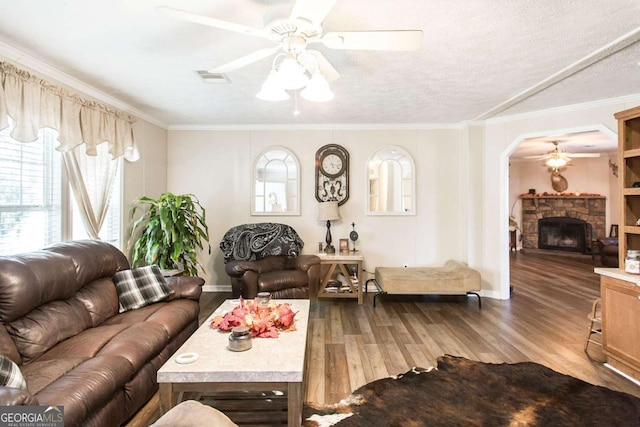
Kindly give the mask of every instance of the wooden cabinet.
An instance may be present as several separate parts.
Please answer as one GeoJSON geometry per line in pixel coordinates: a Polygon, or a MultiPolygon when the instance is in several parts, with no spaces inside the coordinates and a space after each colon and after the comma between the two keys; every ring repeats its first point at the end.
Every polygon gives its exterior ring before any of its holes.
{"type": "Polygon", "coordinates": [[[618,161],[620,174],[619,179],[621,187],[621,228],[619,236],[619,266],[623,267],[627,249],[633,249],[640,250],[640,228],[637,224],[640,217],[640,107],[615,113],[615,117],[618,121],[618,161]]]}
{"type": "Polygon", "coordinates": [[[601,288],[603,323],[603,348],[608,357],[609,365],[640,381],[640,326],[640,286],[636,283],[611,277],[601,276],[601,288]]]}

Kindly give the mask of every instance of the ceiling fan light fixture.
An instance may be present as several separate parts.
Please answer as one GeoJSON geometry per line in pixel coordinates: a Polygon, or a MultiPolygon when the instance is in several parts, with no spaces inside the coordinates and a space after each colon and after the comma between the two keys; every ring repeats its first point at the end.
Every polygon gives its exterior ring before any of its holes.
{"type": "Polygon", "coordinates": [[[568,161],[566,158],[558,156],[553,156],[549,158],[545,161],[546,165],[553,168],[557,168],[562,167],[567,165],[568,161]]]}
{"type": "Polygon", "coordinates": [[[324,76],[319,72],[315,72],[307,85],[300,93],[304,99],[315,102],[326,102],[331,100],[334,98],[334,94],[331,90],[328,82],[324,76]]]}
{"type": "Polygon", "coordinates": [[[282,101],[286,100],[290,98],[289,94],[287,93],[281,85],[278,77],[276,71],[272,70],[269,74],[267,78],[262,85],[260,92],[256,95],[259,99],[267,101],[282,101]]]}
{"type": "Polygon", "coordinates": [[[305,72],[305,68],[299,63],[293,55],[289,54],[282,60],[277,69],[277,75],[282,87],[287,90],[296,90],[305,87],[309,81],[309,79],[305,72]]]}

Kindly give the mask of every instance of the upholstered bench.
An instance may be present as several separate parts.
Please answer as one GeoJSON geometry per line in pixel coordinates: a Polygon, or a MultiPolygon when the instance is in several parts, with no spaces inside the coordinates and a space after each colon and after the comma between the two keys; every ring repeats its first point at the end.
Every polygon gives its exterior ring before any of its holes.
{"type": "Polygon", "coordinates": [[[441,267],[411,267],[407,268],[393,267],[375,267],[375,279],[369,279],[366,283],[367,290],[370,281],[378,288],[378,292],[374,297],[373,302],[374,308],[377,296],[386,294],[429,295],[475,295],[478,299],[478,304],[481,309],[481,299],[478,293],[481,289],[481,277],[479,272],[458,261],[450,260],[441,267]]]}

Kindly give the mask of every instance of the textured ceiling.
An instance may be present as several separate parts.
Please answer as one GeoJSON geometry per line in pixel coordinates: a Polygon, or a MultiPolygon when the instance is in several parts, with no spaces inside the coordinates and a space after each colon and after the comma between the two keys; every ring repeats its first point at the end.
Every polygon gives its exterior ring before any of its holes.
{"type": "Polygon", "coordinates": [[[264,14],[271,8],[289,3],[281,0],[20,0],[0,0],[0,41],[117,98],[161,123],[172,125],[364,124],[402,124],[455,123],[640,93],[640,43],[636,43],[640,26],[640,2],[636,0],[470,0],[453,2],[449,0],[339,0],[322,24],[325,32],[336,31],[395,29],[420,29],[425,33],[422,49],[411,52],[345,51],[315,45],[342,76],[331,84],[335,99],[324,104],[298,100],[301,115],[293,117],[294,99],[277,103],[261,101],[255,97],[272,64],[270,57],[228,74],[231,84],[204,83],[193,71],[210,69],[261,48],[273,46],[268,40],[169,18],[154,11],[157,6],[169,6],[262,29],[264,14]]]}

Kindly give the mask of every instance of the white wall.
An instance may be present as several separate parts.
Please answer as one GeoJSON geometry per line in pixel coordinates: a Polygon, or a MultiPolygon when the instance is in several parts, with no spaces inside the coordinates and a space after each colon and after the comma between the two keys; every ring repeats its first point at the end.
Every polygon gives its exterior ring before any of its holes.
{"type": "Polygon", "coordinates": [[[468,207],[465,158],[469,155],[459,129],[425,130],[354,130],[330,129],[326,130],[202,130],[169,130],[167,191],[195,194],[206,209],[213,254],[200,254],[205,270],[204,278],[209,286],[230,286],[218,245],[226,230],[241,223],[269,221],[287,223],[296,229],[305,243],[304,253],[317,253],[317,242],[324,240],[326,226],[317,220],[317,203],[314,193],[314,175],[315,153],[321,146],[330,143],[340,144],[350,152],[350,198],[340,209],[342,219],[332,226],[333,241],[348,237],[353,221],[360,236],[356,244],[365,257],[365,269],[371,271],[377,266],[415,266],[438,265],[451,258],[467,261],[467,217],[468,207]],[[377,148],[391,144],[401,146],[412,155],[416,164],[417,212],[416,216],[365,216],[366,188],[366,161],[377,148]],[[250,216],[251,169],[255,159],[266,147],[279,144],[288,148],[296,155],[301,166],[301,216],[250,216]]]}

